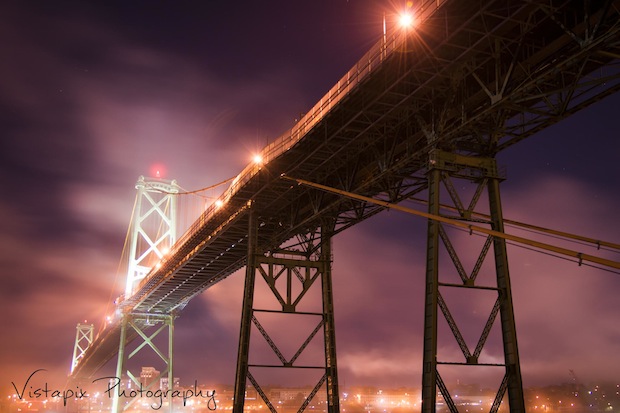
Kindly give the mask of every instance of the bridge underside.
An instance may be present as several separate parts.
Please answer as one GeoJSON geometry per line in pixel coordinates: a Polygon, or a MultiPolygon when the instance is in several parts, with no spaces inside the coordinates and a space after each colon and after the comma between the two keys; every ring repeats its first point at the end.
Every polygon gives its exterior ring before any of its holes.
{"type": "MultiPolygon", "coordinates": [[[[313,232],[327,219],[334,220],[333,235],[381,211],[383,207],[300,186],[280,178],[282,174],[397,203],[429,189],[429,161],[435,151],[491,160],[499,152],[620,89],[620,1],[445,1],[434,8],[436,1],[425,2],[418,14],[426,16],[414,29],[392,34],[368,53],[292,131],[263,150],[264,164],[247,166],[223,197],[224,205],[211,207],[177,243],[168,258],[143,281],[135,295],[125,298],[118,307],[125,312],[168,314],[180,311],[190,299],[247,264],[250,203],[258,227],[255,250],[264,255],[297,236],[313,232]]],[[[74,376],[90,376],[117,353],[120,322],[114,322],[101,333],[74,371],[74,376]]]]}

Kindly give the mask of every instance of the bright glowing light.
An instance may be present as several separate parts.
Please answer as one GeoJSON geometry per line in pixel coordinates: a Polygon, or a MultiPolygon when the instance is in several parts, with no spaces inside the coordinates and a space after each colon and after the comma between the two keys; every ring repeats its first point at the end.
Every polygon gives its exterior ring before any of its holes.
{"type": "Polygon", "coordinates": [[[215,204],[217,208],[219,208],[223,206],[223,201],[219,199],[215,201],[215,204]]]}
{"type": "Polygon", "coordinates": [[[149,169],[150,176],[153,177],[161,179],[161,178],[165,178],[166,174],[166,167],[161,163],[155,163],[150,166],[149,169]]]}
{"type": "Polygon", "coordinates": [[[256,164],[262,164],[263,160],[262,156],[258,154],[255,154],[253,158],[253,162],[256,164]]]}
{"type": "Polygon", "coordinates": [[[404,13],[400,15],[399,19],[399,23],[402,28],[408,28],[412,26],[413,24],[413,16],[409,13],[404,13]]]}

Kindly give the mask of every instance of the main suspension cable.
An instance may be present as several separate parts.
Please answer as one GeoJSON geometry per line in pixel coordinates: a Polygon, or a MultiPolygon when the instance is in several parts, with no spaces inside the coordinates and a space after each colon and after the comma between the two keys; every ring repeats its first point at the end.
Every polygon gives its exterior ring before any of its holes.
{"type": "Polygon", "coordinates": [[[584,253],[530,239],[501,232],[449,218],[420,211],[407,207],[385,201],[364,196],[301,179],[289,177],[283,174],[280,178],[296,182],[299,184],[323,190],[327,192],[370,203],[418,216],[466,229],[471,233],[476,232],[482,233],[539,249],[570,257],[577,259],[578,264],[582,265],[584,261],[620,270],[620,263],[618,262],[584,253]]]}
{"type": "MultiPolygon", "coordinates": [[[[527,231],[538,233],[542,233],[548,236],[558,239],[568,239],[582,245],[595,245],[600,250],[613,251],[620,251],[620,244],[599,240],[593,238],[552,229],[508,219],[504,218],[504,223],[512,226],[519,227],[527,231]]],[[[477,212],[471,210],[471,214],[484,219],[490,219],[490,215],[477,212]]],[[[441,204],[440,207],[451,211],[458,212],[458,209],[452,206],[441,204]]],[[[428,201],[418,198],[408,198],[414,201],[426,205],[428,201]]]]}

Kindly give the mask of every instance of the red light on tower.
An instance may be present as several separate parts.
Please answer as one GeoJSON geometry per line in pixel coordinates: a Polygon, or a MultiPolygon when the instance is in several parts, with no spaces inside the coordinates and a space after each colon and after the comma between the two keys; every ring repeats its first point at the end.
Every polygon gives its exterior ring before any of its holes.
{"type": "Polygon", "coordinates": [[[163,164],[158,163],[150,166],[149,173],[151,177],[160,178],[165,178],[166,174],[166,169],[163,164]]]}

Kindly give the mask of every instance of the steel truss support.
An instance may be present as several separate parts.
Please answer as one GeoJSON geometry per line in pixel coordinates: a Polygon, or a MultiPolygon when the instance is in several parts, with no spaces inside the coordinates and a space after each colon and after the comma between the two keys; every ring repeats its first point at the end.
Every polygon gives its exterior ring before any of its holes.
{"type": "Polygon", "coordinates": [[[127,278],[125,292],[125,297],[130,297],[139,283],[151,269],[166,253],[176,241],[177,201],[177,194],[179,190],[176,180],[168,181],[157,178],[147,178],[140,176],[136,184],[137,194],[132,218],[129,257],[127,278]]]}
{"type": "MultiPolygon", "coordinates": [[[[236,374],[233,413],[243,413],[247,382],[250,382],[271,412],[276,413],[276,408],[251,372],[263,368],[290,369],[316,369],[324,372],[311,392],[307,395],[297,412],[302,413],[318,392],[325,386],[328,413],[339,413],[339,396],[337,374],[334,317],[331,271],[331,237],[334,227],[333,221],[327,222],[320,228],[305,236],[298,238],[297,244],[271,250],[265,253],[259,251],[257,244],[259,225],[257,217],[251,211],[249,223],[249,234],[248,253],[236,374]],[[292,356],[286,357],[278,346],[277,342],[259,320],[260,316],[265,313],[286,315],[298,320],[302,317],[310,317],[316,321],[315,326],[292,356]],[[252,329],[261,335],[280,362],[275,364],[250,364],[250,341],[252,329]],[[254,299],[257,276],[264,280],[277,303],[276,309],[259,309],[254,307],[254,299]],[[308,347],[322,331],[324,359],[310,365],[299,363],[299,359],[308,347]],[[316,282],[320,282],[322,304],[316,312],[298,310],[310,299],[308,293],[316,282]]],[[[280,323],[277,328],[287,328],[280,323]]]]}
{"type": "MultiPolygon", "coordinates": [[[[422,392],[422,413],[432,413],[436,412],[437,390],[441,393],[447,407],[453,413],[457,412],[458,408],[451,396],[447,385],[439,373],[438,366],[447,364],[467,366],[473,368],[504,368],[504,375],[490,412],[496,413],[507,390],[510,412],[524,413],[525,409],[519,359],[505,239],[488,235],[471,273],[466,271],[447,232],[441,222],[429,219],[427,237],[426,291],[424,333],[422,392]],[[441,292],[447,289],[461,289],[478,289],[496,293],[497,297],[474,351],[470,350],[441,292]],[[444,317],[463,354],[463,362],[442,361],[438,356],[438,322],[441,313],[444,317]],[[498,314],[501,321],[501,333],[503,342],[504,364],[480,363],[479,358],[498,314]],[[496,285],[479,285],[477,279],[486,256],[492,246],[495,259],[496,285]],[[450,283],[444,281],[445,277],[440,278],[440,254],[441,244],[462,282],[450,283]]],[[[440,216],[441,194],[447,195],[458,214],[456,219],[490,226],[493,231],[504,232],[502,212],[499,189],[500,176],[497,170],[495,159],[467,156],[435,150],[430,153],[428,180],[428,213],[440,216]],[[453,178],[463,179],[475,185],[471,201],[466,208],[462,202],[460,193],[452,182],[453,178]],[[486,220],[475,218],[474,210],[485,191],[489,202],[490,219],[486,220]]]]}
{"type": "MultiPolygon", "coordinates": [[[[71,368],[71,374],[82,358],[93,341],[94,324],[84,324],[78,323],[76,329],[76,335],[72,361],[71,368]]],[[[90,399],[86,398],[80,398],[75,400],[74,409],[75,412],[90,412],[90,399]]],[[[76,386],[83,388],[90,383],[84,378],[80,377],[74,379],[76,386]]]]}
{"type": "MultiPolygon", "coordinates": [[[[116,382],[116,386],[112,392],[113,396],[111,413],[119,413],[130,408],[140,398],[140,394],[145,395],[160,389],[160,379],[167,378],[168,388],[163,390],[172,390],[174,386],[173,365],[173,339],[175,315],[126,313],[122,315],[116,374],[116,382]],[[164,362],[164,367],[157,377],[149,377],[149,383],[142,383],[140,374],[135,375],[128,368],[128,362],[141,351],[149,348],[164,362]],[[154,341],[158,335],[168,333],[166,349],[160,349],[154,341]],[[138,345],[131,351],[127,346],[131,335],[136,335],[138,345]],[[139,389],[143,391],[138,393],[132,398],[131,389],[139,389]]],[[[173,413],[172,392],[168,392],[168,410],[173,413]]],[[[158,405],[159,401],[155,400],[154,405],[158,405]]]]}

